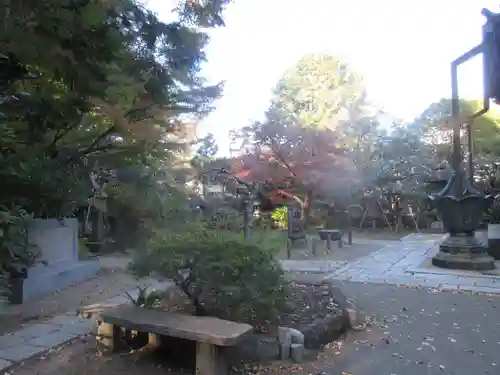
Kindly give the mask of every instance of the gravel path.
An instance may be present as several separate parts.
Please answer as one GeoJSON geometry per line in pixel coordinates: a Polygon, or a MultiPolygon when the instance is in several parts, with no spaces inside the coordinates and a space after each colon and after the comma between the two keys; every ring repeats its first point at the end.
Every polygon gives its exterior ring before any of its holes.
{"type": "Polygon", "coordinates": [[[500,297],[483,295],[459,294],[448,292],[435,292],[425,289],[400,288],[392,286],[355,283],[343,283],[342,288],[346,295],[356,298],[358,306],[375,314],[368,316],[373,325],[366,331],[357,333],[350,333],[344,342],[334,343],[322,353],[317,361],[289,370],[269,372],[273,374],[369,375],[429,375],[440,374],[447,375],[500,374],[500,297]]]}

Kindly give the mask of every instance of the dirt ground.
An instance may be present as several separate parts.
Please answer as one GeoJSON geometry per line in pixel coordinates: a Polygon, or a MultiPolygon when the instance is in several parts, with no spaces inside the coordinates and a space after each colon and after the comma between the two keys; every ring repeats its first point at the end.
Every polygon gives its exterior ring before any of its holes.
{"type": "MultiPolygon", "coordinates": [[[[9,371],[8,375],[52,375],[56,373],[60,375],[120,375],[124,374],[131,375],[163,375],[167,374],[178,375],[185,375],[192,374],[191,369],[187,368],[181,368],[173,364],[163,352],[151,353],[134,352],[115,354],[111,356],[102,356],[96,350],[95,339],[88,336],[78,341],[68,344],[42,356],[28,360],[19,366],[9,371]]],[[[328,352],[325,353],[320,355],[318,360],[308,361],[302,365],[293,364],[288,361],[277,361],[273,363],[254,365],[243,365],[237,368],[232,368],[231,375],[283,374],[289,371],[293,373],[308,374],[300,371],[306,368],[316,368],[328,352]]]]}
{"type": "Polygon", "coordinates": [[[22,305],[10,305],[6,307],[0,316],[0,334],[4,334],[18,329],[24,324],[33,324],[36,322],[46,320],[58,314],[74,310],[81,306],[101,302],[132,290],[138,285],[142,286],[152,282],[152,279],[137,279],[125,271],[123,265],[119,264],[116,268],[112,268],[108,260],[101,270],[98,276],[93,279],[63,289],[35,300],[26,302],[22,305]]]}
{"type": "MultiPolygon", "coordinates": [[[[111,356],[102,356],[96,350],[95,339],[88,336],[78,341],[68,344],[42,356],[28,360],[17,367],[8,371],[9,375],[61,375],[163,375],[167,374],[176,375],[190,375],[192,370],[188,368],[175,365],[163,352],[149,353],[134,352],[115,354],[111,356]]],[[[294,374],[301,375],[322,374],[321,370],[325,364],[331,362],[333,357],[337,356],[343,345],[343,341],[337,341],[330,344],[320,352],[311,352],[312,358],[308,358],[299,364],[288,361],[276,361],[271,363],[242,365],[231,369],[230,375],[275,375],[294,374]]]]}
{"type": "Polygon", "coordinates": [[[167,362],[152,354],[145,355],[142,353],[126,353],[103,357],[96,350],[95,339],[88,337],[84,338],[62,347],[44,356],[29,360],[13,370],[11,374],[22,375],[51,375],[55,374],[62,375],[120,375],[124,374],[131,375],[163,375],[167,374],[182,375],[190,373],[180,369],[172,369],[167,362]]]}

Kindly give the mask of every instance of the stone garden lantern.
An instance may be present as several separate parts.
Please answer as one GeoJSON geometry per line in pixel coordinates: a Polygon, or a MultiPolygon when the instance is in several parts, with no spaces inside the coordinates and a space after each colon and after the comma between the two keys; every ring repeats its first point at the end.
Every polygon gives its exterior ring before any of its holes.
{"type": "Polygon", "coordinates": [[[443,222],[447,235],[440,245],[438,254],[433,257],[432,262],[435,266],[446,268],[472,270],[487,270],[495,268],[494,259],[487,254],[484,245],[475,235],[475,231],[478,227],[483,214],[490,200],[473,185],[472,178],[467,178],[463,166],[460,139],[460,133],[462,125],[469,125],[468,137],[472,137],[470,129],[475,118],[484,114],[489,110],[490,99],[499,100],[500,96],[500,47],[497,42],[500,36],[500,16],[483,9],[483,14],[488,19],[483,29],[483,42],[452,62],[451,67],[452,97],[452,116],[451,123],[453,130],[453,147],[451,167],[453,171],[446,185],[441,192],[431,197],[443,222]],[[479,54],[483,52],[484,90],[483,109],[468,118],[460,117],[457,71],[459,65],[479,54]]]}

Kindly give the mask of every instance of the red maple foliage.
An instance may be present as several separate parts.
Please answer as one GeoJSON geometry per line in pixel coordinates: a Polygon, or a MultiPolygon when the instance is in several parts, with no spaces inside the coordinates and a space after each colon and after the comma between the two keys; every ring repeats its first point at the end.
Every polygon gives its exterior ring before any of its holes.
{"type": "MultiPolygon", "coordinates": [[[[315,151],[309,147],[281,147],[276,149],[264,148],[257,149],[252,153],[247,154],[233,160],[232,167],[232,173],[242,180],[263,182],[274,188],[269,198],[276,204],[282,204],[292,199],[298,200],[298,196],[304,197],[318,196],[329,197],[335,195],[335,190],[346,189],[353,180],[357,178],[357,172],[354,165],[341,149],[332,147],[316,147],[315,151]]],[[[317,142],[316,146],[320,146],[321,142],[317,142]]]]}

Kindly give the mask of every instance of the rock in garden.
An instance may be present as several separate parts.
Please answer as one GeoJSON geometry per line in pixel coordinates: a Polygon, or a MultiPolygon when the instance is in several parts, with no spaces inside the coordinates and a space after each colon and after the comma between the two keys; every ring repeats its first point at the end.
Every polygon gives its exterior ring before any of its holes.
{"type": "Polygon", "coordinates": [[[284,327],[279,327],[289,332],[291,340],[291,344],[304,344],[304,337],[303,333],[298,330],[294,328],[284,327]]]}
{"type": "Polygon", "coordinates": [[[321,280],[310,280],[306,283],[292,283],[287,301],[288,302],[286,310],[280,316],[280,323],[282,335],[288,330],[283,327],[293,328],[297,331],[292,331],[291,343],[302,343],[305,349],[318,349],[323,345],[334,340],[345,331],[347,323],[345,315],[342,309],[342,304],[337,302],[336,293],[341,301],[345,298],[341,292],[321,280]],[[332,288],[334,291],[333,295],[329,292],[332,288]]]}
{"type": "Polygon", "coordinates": [[[329,283],[325,283],[328,287],[331,294],[335,300],[340,306],[346,319],[349,328],[355,330],[364,330],[366,327],[366,317],[360,309],[356,307],[352,300],[348,299],[338,287],[332,285],[330,281],[329,283]]]}
{"type": "Polygon", "coordinates": [[[279,327],[278,330],[278,334],[279,342],[287,346],[290,346],[292,342],[292,335],[288,327],[279,327]]]}
{"type": "Polygon", "coordinates": [[[352,301],[347,300],[346,305],[343,309],[344,314],[347,320],[349,328],[357,331],[366,329],[366,318],[364,314],[352,303],[352,301]]]}
{"type": "Polygon", "coordinates": [[[280,358],[281,360],[285,360],[289,358],[290,356],[290,354],[291,346],[286,346],[285,344],[281,344],[280,342],[280,358]]]}
{"type": "Polygon", "coordinates": [[[283,360],[289,358],[290,354],[290,349],[292,342],[292,335],[287,327],[279,327],[278,330],[278,336],[280,344],[280,358],[283,360]]]}

